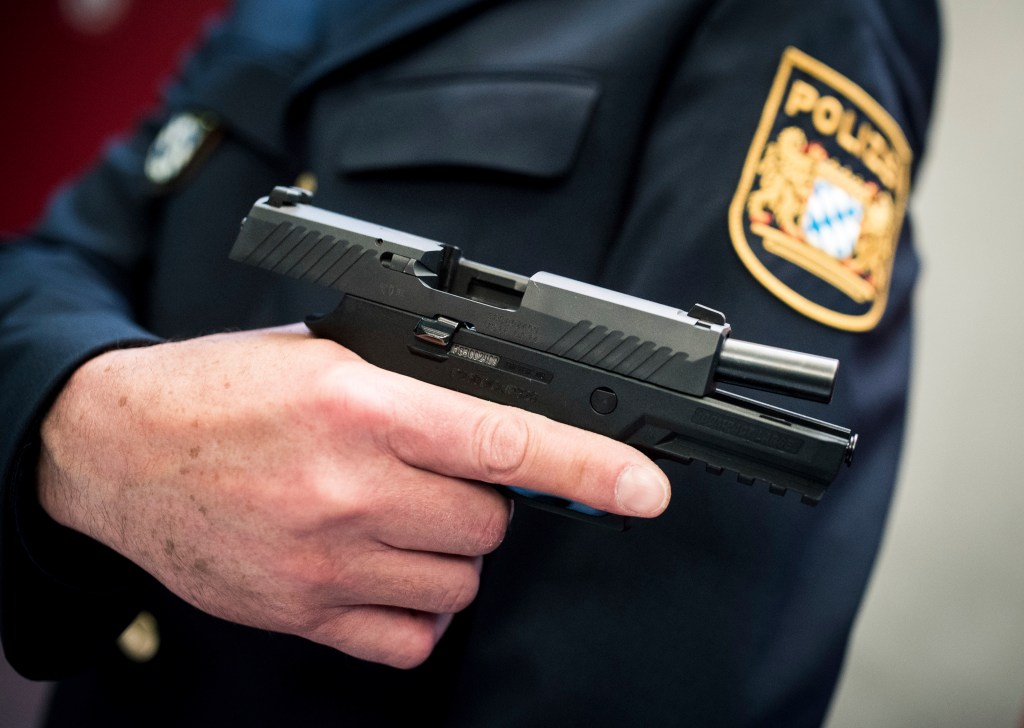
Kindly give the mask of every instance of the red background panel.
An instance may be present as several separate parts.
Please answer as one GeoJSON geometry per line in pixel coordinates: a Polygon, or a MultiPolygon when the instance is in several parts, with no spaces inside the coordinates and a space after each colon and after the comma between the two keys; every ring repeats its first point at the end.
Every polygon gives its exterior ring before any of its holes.
{"type": "MultiPolygon", "coordinates": [[[[22,0],[0,4],[0,234],[5,236],[31,225],[56,186],[74,176],[94,160],[108,138],[131,128],[159,99],[161,89],[206,25],[228,5],[229,0],[22,0]]],[[[28,682],[16,675],[0,655],[0,726],[36,726],[48,685],[28,682]]]]}
{"type": "Polygon", "coordinates": [[[94,159],[110,136],[127,131],[159,101],[160,91],[179,64],[186,50],[200,38],[202,31],[228,4],[228,0],[26,0],[6,4],[0,15],[0,233],[11,233],[32,224],[55,187],[77,174],[94,159]]]}

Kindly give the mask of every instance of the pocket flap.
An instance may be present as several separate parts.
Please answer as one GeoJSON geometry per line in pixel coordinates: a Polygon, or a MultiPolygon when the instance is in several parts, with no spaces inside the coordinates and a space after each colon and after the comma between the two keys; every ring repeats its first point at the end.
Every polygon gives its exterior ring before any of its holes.
{"type": "Polygon", "coordinates": [[[572,167],[600,92],[596,80],[579,77],[551,76],[475,75],[409,80],[391,84],[363,97],[356,105],[341,136],[337,166],[345,173],[436,167],[477,168],[537,178],[554,178],[564,175],[572,167]]]}

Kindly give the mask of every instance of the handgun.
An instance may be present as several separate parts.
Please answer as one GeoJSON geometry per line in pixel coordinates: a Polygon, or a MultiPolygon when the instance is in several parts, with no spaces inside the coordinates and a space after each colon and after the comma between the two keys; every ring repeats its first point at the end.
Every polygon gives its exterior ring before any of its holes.
{"type": "MultiPolygon", "coordinates": [[[[803,503],[816,504],[844,465],[850,465],[858,436],[846,429],[721,389],[720,385],[736,385],[819,402],[831,401],[839,362],[834,359],[735,339],[723,313],[696,303],[686,311],[546,272],[527,277],[466,259],[457,247],[314,207],[311,192],[295,187],[278,187],[251,206],[230,253],[231,259],[340,291],[341,301],[331,313],[307,317],[306,324],[315,335],[340,343],[372,364],[440,386],[529,411],[630,444],[651,457],[688,464],[698,460],[712,473],[732,472],[740,483],[766,482],[771,493],[799,492],[803,503]]],[[[525,489],[514,489],[517,498],[536,507],[622,528],[622,519],[574,502],[525,489]]]]}

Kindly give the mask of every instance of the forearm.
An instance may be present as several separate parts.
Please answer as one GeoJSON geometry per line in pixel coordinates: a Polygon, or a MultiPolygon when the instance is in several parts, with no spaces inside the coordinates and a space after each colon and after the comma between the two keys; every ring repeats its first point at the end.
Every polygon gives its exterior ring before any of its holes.
{"type": "Polygon", "coordinates": [[[20,671],[35,677],[53,677],[75,670],[103,637],[115,637],[131,607],[117,592],[137,576],[120,557],[90,539],[54,523],[40,507],[36,495],[36,463],[40,423],[67,379],[83,362],[108,349],[149,343],[157,339],[135,321],[134,279],[142,259],[141,229],[99,232],[103,215],[113,217],[144,204],[138,197],[124,193],[119,183],[126,156],[137,157],[144,140],[115,150],[106,163],[57,197],[34,237],[0,245],[0,369],[3,373],[0,408],[5,414],[5,426],[0,429],[0,521],[4,562],[0,572],[2,628],[6,656],[20,671]],[[76,605],[72,615],[60,614],[70,603],[76,605]]]}
{"type": "Polygon", "coordinates": [[[133,323],[125,314],[125,306],[90,266],[71,252],[43,243],[23,243],[0,248],[0,369],[4,374],[4,386],[0,388],[0,410],[6,414],[5,428],[0,429],[0,473],[3,563],[0,572],[2,628],[6,656],[19,670],[33,677],[52,677],[70,672],[105,636],[111,639],[132,615],[130,604],[119,591],[138,576],[123,559],[94,541],[55,524],[39,506],[35,488],[40,421],[63,384],[81,362],[106,349],[154,340],[152,336],[133,323]]]}

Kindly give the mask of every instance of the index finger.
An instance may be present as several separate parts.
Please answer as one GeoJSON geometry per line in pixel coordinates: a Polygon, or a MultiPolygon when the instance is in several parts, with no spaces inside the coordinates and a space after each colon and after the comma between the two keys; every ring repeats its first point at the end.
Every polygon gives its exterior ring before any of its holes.
{"type": "Polygon", "coordinates": [[[665,511],[671,495],[668,477],[648,458],[635,449],[620,442],[513,407],[493,403],[411,380],[411,386],[431,388],[430,407],[423,407],[425,389],[416,397],[403,397],[389,432],[388,445],[392,452],[410,465],[457,477],[502,485],[528,488],[620,515],[651,517],[665,511]]]}

